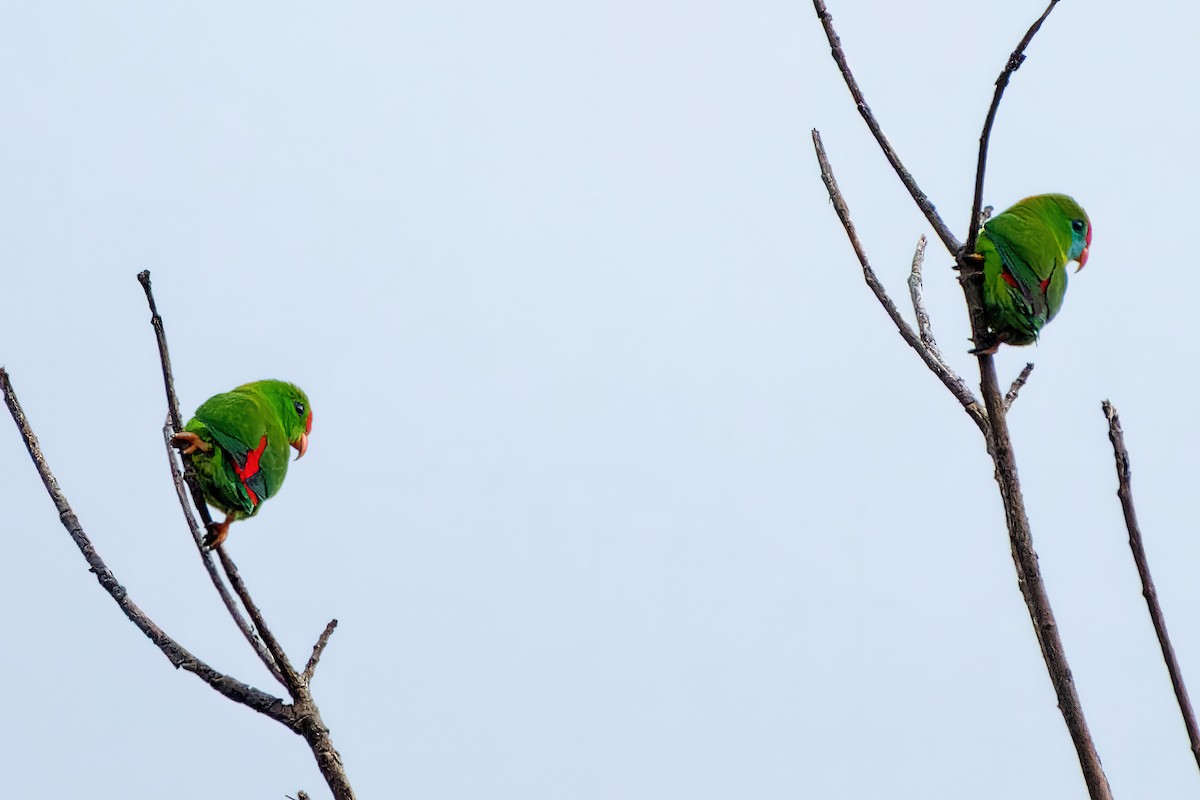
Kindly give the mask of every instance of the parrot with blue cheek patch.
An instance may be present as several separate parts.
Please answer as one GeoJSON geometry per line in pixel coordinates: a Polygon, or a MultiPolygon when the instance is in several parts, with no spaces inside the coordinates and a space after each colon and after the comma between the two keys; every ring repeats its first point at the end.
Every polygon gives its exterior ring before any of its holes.
{"type": "Polygon", "coordinates": [[[1026,198],[987,222],[979,236],[976,252],[983,260],[984,280],[983,287],[985,316],[992,338],[988,345],[972,352],[993,353],[1001,343],[1022,346],[1037,342],[1041,329],[1061,311],[1067,285],[1067,263],[1077,261],[1079,271],[1086,264],[1092,239],[1092,227],[1086,212],[1073,198],[1062,194],[1044,194],[1026,198]]]}

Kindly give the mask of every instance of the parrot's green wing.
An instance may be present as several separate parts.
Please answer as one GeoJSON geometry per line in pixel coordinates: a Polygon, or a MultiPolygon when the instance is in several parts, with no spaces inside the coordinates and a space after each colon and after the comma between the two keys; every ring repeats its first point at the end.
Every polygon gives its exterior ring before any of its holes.
{"type": "Polygon", "coordinates": [[[1073,259],[1085,264],[1091,239],[1090,222],[1079,204],[1066,195],[1046,194],[1026,198],[986,223],[976,251],[984,257],[984,302],[989,326],[1001,342],[1024,346],[1037,341],[1040,331],[1062,308],[1067,286],[1066,264],[1073,259]]]}
{"type": "Polygon", "coordinates": [[[282,425],[266,397],[251,384],[211,398],[197,409],[194,421],[202,424],[214,443],[230,457],[233,471],[251,507],[245,510],[253,514],[259,503],[277,492],[286,475],[288,460],[288,442],[282,425]]]}
{"type": "Polygon", "coordinates": [[[994,245],[1001,262],[1001,269],[1011,275],[1016,283],[1015,287],[1024,303],[1028,314],[1041,317],[1047,313],[1046,298],[1040,287],[1040,279],[1035,268],[1026,258],[1021,251],[1006,238],[1001,229],[988,229],[989,238],[994,245]]]}

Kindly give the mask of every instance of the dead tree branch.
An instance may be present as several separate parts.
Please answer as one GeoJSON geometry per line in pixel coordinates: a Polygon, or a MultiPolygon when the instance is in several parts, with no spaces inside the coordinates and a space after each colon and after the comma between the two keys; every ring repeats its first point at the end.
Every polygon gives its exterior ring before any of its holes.
{"type": "Polygon", "coordinates": [[[969,233],[964,251],[968,253],[974,252],[980,227],[984,221],[981,215],[982,201],[986,164],[991,132],[1001,99],[1013,73],[1021,66],[1025,59],[1025,51],[1059,0],[1050,0],[1049,4],[1041,16],[1033,23],[1010,56],[1004,69],[995,82],[995,92],[981,132],[972,210],[968,229],[969,233]]]}
{"type": "MultiPolygon", "coordinates": [[[[985,437],[1004,507],[1017,579],[1065,722],[1077,753],[1091,800],[1111,800],[1112,795],[1082,709],[1042,577],[1023,500],[1015,458],[1005,414],[1005,397],[1001,395],[992,355],[981,352],[989,338],[983,307],[981,259],[975,253],[988,141],[1000,98],[1012,72],[1019,67],[1029,43],[1058,0],[1054,0],[1018,45],[998,79],[996,92],[983,129],[975,184],[976,190],[966,247],[962,246],[941,220],[884,135],[854,77],[823,0],[814,0],[814,7],[823,26],[836,63],[858,109],[891,165],[957,262],[979,363],[986,416],[973,416],[985,437]]],[[[827,188],[871,286],[904,338],[937,374],[933,357],[901,319],[889,301],[885,303],[849,219],[848,211],[832,178],[819,136],[814,130],[814,143],[827,188]]],[[[943,378],[943,383],[954,393],[954,386],[943,378]]]]}
{"type": "Polygon", "coordinates": [[[1101,406],[1109,424],[1109,437],[1113,447],[1118,483],[1118,493],[1129,536],[1129,543],[1142,585],[1144,596],[1189,738],[1191,750],[1200,768],[1200,732],[1178,661],[1167,631],[1165,619],[1150,572],[1141,534],[1134,507],[1131,483],[1131,469],[1129,456],[1124,440],[1123,431],[1117,411],[1109,401],[1105,400],[1101,406]]]}
{"type": "Polygon", "coordinates": [[[154,643],[175,667],[192,672],[225,697],[251,708],[297,731],[299,723],[294,708],[281,699],[256,689],[214,669],[191,653],[167,634],[136,605],[96,550],[69,504],[50,469],[36,437],[21,406],[6,370],[0,367],[0,386],[8,409],[65,528],[85,559],[101,586],[114,600],[128,619],[154,643]]]}
{"type": "Polygon", "coordinates": [[[313,650],[302,675],[302,679],[306,684],[310,683],[316,668],[327,644],[338,623],[337,619],[332,619],[327,625],[315,644],[313,650]]]}
{"type": "Polygon", "coordinates": [[[223,570],[255,627],[245,621],[213,565],[211,556],[200,547],[201,529],[188,508],[184,484],[189,484],[202,520],[210,521],[195,475],[178,467],[169,440],[181,423],[163,325],[152,294],[148,271],[138,275],[146,294],[159,347],[169,412],[164,435],[168,442],[172,478],[192,534],[219,594],[236,623],[273,675],[287,687],[291,703],[250,686],[216,670],[186,650],[151,620],[134,602],[99,555],[67,501],[50,470],[5,369],[0,368],[0,392],[64,526],[101,585],[126,615],[167,657],[175,667],[192,672],[224,696],[276,720],[306,740],[336,800],[354,800],[354,794],[308,684],[336,623],[332,621],[319,639],[303,675],[297,672],[266,624],[233,563],[223,549],[218,550],[223,570]]]}
{"type": "Polygon", "coordinates": [[[925,305],[923,297],[923,281],[922,270],[927,240],[925,236],[921,235],[915,250],[912,262],[910,275],[908,282],[914,313],[916,319],[921,342],[940,363],[946,363],[939,349],[932,331],[931,320],[925,305]]]}
{"type": "Polygon", "coordinates": [[[987,422],[977,399],[960,377],[927,347],[904,319],[880,282],[871,266],[856,232],[845,200],[838,186],[827,157],[819,132],[815,128],[812,132],[813,142],[824,181],[835,210],[847,234],[862,267],[865,281],[897,328],[901,336],[917,353],[929,368],[946,386],[981,430],[986,430],[987,422]]]}
{"type": "Polygon", "coordinates": [[[858,110],[896,173],[949,251],[953,253],[960,249],[961,244],[938,214],[935,207],[918,185],[912,175],[903,164],[870,109],[850,69],[839,38],[832,24],[832,19],[823,0],[813,0],[815,9],[824,29],[831,48],[831,53],[856,104],[858,110]]]}
{"type": "Polygon", "coordinates": [[[1007,412],[1016,400],[1021,389],[1024,387],[1034,368],[1034,364],[1028,361],[1025,366],[1014,380],[1004,398],[1004,407],[1007,412]]]}

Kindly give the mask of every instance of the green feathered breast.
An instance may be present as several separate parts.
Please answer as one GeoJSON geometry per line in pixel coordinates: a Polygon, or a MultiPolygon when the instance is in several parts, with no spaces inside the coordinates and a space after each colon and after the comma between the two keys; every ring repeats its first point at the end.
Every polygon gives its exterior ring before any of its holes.
{"type": "Polygon", "coordinates": [[[1073,260],[1079,261],[1081,270],[1086,262],[1092,234],[1091,225],[1086,213],[1075,200],[1063,194],[1045,194],[1027,198],[988,221],[980,235],[976,252],[984,258],[984,305],[987,322],[998,344],[1027,345],[1036,342],[1042,329],[1061,310],[1067,286],[1066,265],[1073,260]]]}
{"type": "Polygon", "coordinates": [[[276,380],[264,380],[243,385],[231,391],[213,396],[200,406],[184,430],[195,434],[212,448],[207,452],[197,451],[190,456],[207,502],[229,515],[226,523],[256,514],[264,501],[279,492],[287,473],[290,447],[296,447],[303,456],[313,416],[305,393],[293,384],[276,380]]]}

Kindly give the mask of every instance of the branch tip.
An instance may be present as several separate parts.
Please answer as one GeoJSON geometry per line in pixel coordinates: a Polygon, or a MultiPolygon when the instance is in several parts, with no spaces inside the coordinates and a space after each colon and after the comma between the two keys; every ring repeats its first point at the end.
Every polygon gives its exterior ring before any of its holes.
{"type": "Polygon", "coordinates": [[[1004,399],[1004,407],[1006,412],[1010,409],[1016,400],[1021,389],[1024,387],[1034,368],[1034,363],[1028,361],[1025,366],[1014,380],[1004,399]]]}

